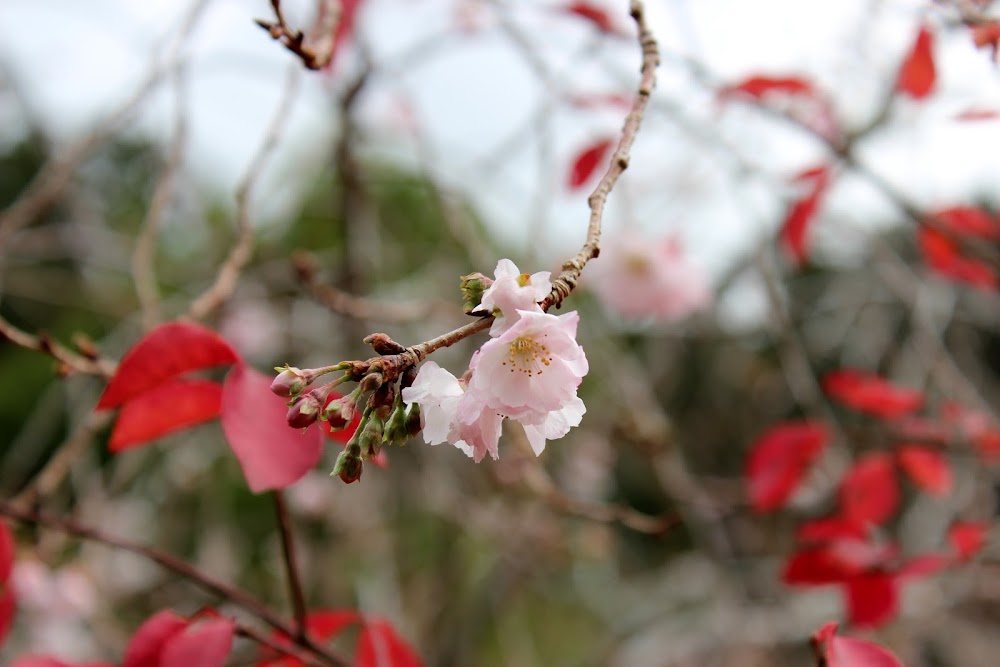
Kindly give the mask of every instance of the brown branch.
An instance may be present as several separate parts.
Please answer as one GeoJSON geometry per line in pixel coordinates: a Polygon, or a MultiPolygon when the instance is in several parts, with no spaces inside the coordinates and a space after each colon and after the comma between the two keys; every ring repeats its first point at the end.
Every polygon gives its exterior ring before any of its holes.
{"type": "Polygon", "coordinates": [[[275,21],[255,20],[257,25],[268,32],[272,39],[278,41],[289,51],[296,55],[307,69],[319,70],[327,66],[332,60],[336,45],[334,39],[341,16],[341,4],[335,0],[318,0],[316,18],[308,36],[300,30],[294,30],[288,26],[281,8],[281,0],[271,0],[271,5],[275,15],[275,21]]]}
{"type": "Polygon", "coordinates": [[[273,491],[272,496],[281,539],[283,557],[296,626],[295,637],[301,639],[306,637],[306,619],[307,609],[299,574],[291,519],[282,489],[273,491]]]}
{"type": "MultiPolygon", "coordinates": [[[[272,627],[290,637],[295,637],[295,629],[260,601],[242,590],[217,580],[185,560],[150,546],[132,541],[77,522],[71,519],[32,510],[18,508],[12,502],[0,500],[0,515],[22,522],[54,529],[75,537],[96,542],[141,556],[185,578],[204,590],[224,600],[241,608],[272,627]]],[[[324,664],[336,667],[348,667],[349,661],[311,642],[307,637],[293,640],[321,659],[324,664]]]]}
{"type": "Polygon", "coordinates": [[[94,358],[76,353],[44,334],[38,335],[32,335],[16,327],[0,316],[0,343],[6,340],[26,349],[36,351],[50,356],[60,363],[59,372],[63,374],[76,373],[87,375],[93,375],[109,378],[113,375],[116,365],[113,361],[102,358],[94,358]]]}
{"type": "Polygon", "coordinates": [[[660,62],[658,45],[646,22],[641,0],[631,0],[630,12],[637,25],[642,53],[641,75],[638,93],[626,118],[618,145],[611,159],[611,163],[592,194],[587,198],[591,212],[585,243],[576,256],[563,264],[561,273],[553,282],[552,291],[541,304],[545,310],[553,306],[559,307],[561,303],[574,289],[587,262],[599,255],[603,212],[608,196],[619,178],[629,164],[630,150],[642,121],[656,80],[656,69],[660,62]]]}
{"type": "Polygon", "coordinates": [[[203,319],[224,302],[234,291],[241,271],[251,258],[253,247],[253,232],[250,220],[250,199],[256,183],[278,144],[298,91],[301,72],[296,68],[290,71],[281,101],[263,140],[246,173],[237,191],[236,197],[237,209],[237,240],[220,268],[212,285],[193,301],[187,312],[187,316],[195,320],[203,319]]]}

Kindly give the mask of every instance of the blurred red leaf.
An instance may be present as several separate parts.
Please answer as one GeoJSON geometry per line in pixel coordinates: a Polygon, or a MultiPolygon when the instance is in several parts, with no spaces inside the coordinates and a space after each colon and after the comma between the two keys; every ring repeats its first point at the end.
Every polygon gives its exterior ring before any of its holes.
{"type": "Polygon", "coordinates": [[[929,217],[947,230],[956,234],[987,239],[993,239],[1000,238],[1000,222],[983,209],[970,207],[953,207],[932,212],[929,217]]]}
{"type": "Polygon", "coordinates": [[[867,529],[863,526],[839,516],[831,516],[811,520],[799,525],[796,531],[796,539],[805,542],[825,542],[846,539],[862,540],[866,537],[867,529]]]}
{"type": "Polygon", "coordinates": [[[982,289],[996,291],[998,287],[998,278],[991,266],[980,260],[963,256],[956,241],[936,229],[921,225],[917,233],[917,239],[926,263],[931,270],[947,278],[982,289]]]}
{"type": "Polygon", "coordinates": [[[8,667],[114,667],[113,663],[105,662],[96,662],[74,663],[66,662],[49,656],[33,655],[28,655],[17,658],[8,667]]]}
{"type": "Polygon", "coordinates": [[[160,656],[159,667],[220,667],[225,663],[231,649],[236,626],[230,619],[217,619],[191,626],[167,639],[160,656]]]}
{"type": "Polygon", "coordinates": [[[1000,110],[985,108],[971,108],[957,114],[954,118],[958,121],[963,122],[975,122],[988,121],[1000,119],[1000,110]]]}
{"type": "MultiPolygon", "coordinates": [[[[335,60],[342,47],[354,34],[357,16],[362,0],[340,0],[340,14],[334,35],[333,48],[330,62],[327,67],[332,68],[335,60]]],[[[322,3],[321,7],[325,7],[326,3],[322,3]]]]}
{"type": "Polygon", "coordinates": [[[883,572],[870,572],[850,579],[845,585],[844,591],[846,603],[848,621],[853,625],[859,627],[876,627],[892,619],[898,611],[899,603],[899,593],[895,575],[883,572]]]}
{"type": "Polygon", "coordinates": [[[189,625],[187,620],[170,610],[161,610],[145,621],[134,633],[125,650],[122,667],[160,667],[160,656],[167,641],[185,629],[189,625]]]}
{"type": "Polygon", "coordinates": [[[128,400],[185,372],[239,362],[239,357],[230,345],[215,332],[202,326],[186,322],[170,322],[154,328],[135,344],[124,356],[97,405],[98,410],[116,407],[128,400]]]}
{"type": "Polygon", "coordinates": [[[916,557],[908,561],[900,567],[896,574],[898,580],[917,578],[924,578],[931,575],[948,568],[954,563],[954,559],[947,554],[933,553],[928,553],[916,557]]]}
{"type": "MultiPolygon", "coordinates": [[[[361,622],[361,616],[354,610],[321,610],[307,613],[306,624],[307,633],[316,643],[323,643],[332,639],[344,629],[349,626],[361,622]]],[[[265,648],[263,652],[264,657],[256,663],[256,667],[303,667],[304,663],[295,657],[285,655],[276,657],[273,650],[265,648]]],[[[272,637],[276,643],[283,645],[289,645],[289,638],[284,633],[276,632],[272,637]]]]}
{"type": "Polygon", "coordinates": [[[793,203],[788,212],[780,231],[780,239],[783,247],[796,264],[803,264],[807,258],[806,238],[809,227],[813,219],[830,182],[830,172],[828,167],[820,166],[801,173],[795,178],[796,182],[807,181],[812,185],[807,194],[793,203]]]}
{"type": "Polygon", "coordinates": [[[4,582],[0,587],[0,646],[9,632],[16,610],[16,599],[13,587],[4,582]]]}
{"type": "Polygon", "coordinates": [[[923,396],[920,392],[896,386],[876,375],[855,370],[845,369],[828,373],[823,380],[823,388],[828,395],[847,406],[861,412],[886,419],[896,419],[917,410],[923,404],[923,396]]]}
{"type": "Polygon", "coordinates": [[[810,81],[797,77],[784,77],[752,76],[737,83],[722,88],[719,93],[720,97],[725,98],[738,95],[743,95],[758,99],[772,93],[813,96],[816,92],[810,81]]]}
{"type": "Polygon", "coordinates": [[[363,625],[358,641],[356,661],[356,667],[421,667],[422,663],[419,658],[409,646],[395,631],[389,623],[381,619],[367,619],[363,625]]]}
{"type": "Polygon", "coordinates": [[[606,11],[592,3],[580,1],[571,3],[563,8],[564,11],[582,18],[588,21],[604,34],[617,34],[618,32],[606,11]]]}
{"type": "Polygon", "coordinates": [[[900,466],[915,484],[930,495],[942,496],[947,494],[951,491],[953,481],[951,468],[946,457],[938,450],[927,446],[907,444],[896,447],[896,453],[900,466]]]}
{"type": "Polygon", "coordinates": [[[893,515],[899,504],[900,496],[898,481],[895,474],[892,458],[888,453],[876,452],[865,455],[858,459],[842,480],[839,492],[839,499],[842,516],[861,525],[873,524],[880,525],[893,515]]]}
{"type": "Polygon", "coordinates": [[[4,521],[0,520],[0,584],[5,584],[8,580],[12,571],[16,552],[16,545],[11,531],[8,524],[4,521]]]}
{"type": "Polygon", "coordinates": [[[987,522],[960,522],[953,523],[948,532],[948,539],[953,549],[961,560],[970,560],[984,547],[990,526],[987,522]]]}
{"type": "Polygon", "coordinates": [[[826,546],[804,548],[793,553],[786,562],[782,575],[782,580],[789,585],[810,586],[840,583],[859,571],[855,567],[841,559],[826,546]]]}
{"type": "Polygon", "coordinates": [[[783,506],[799,485],[808,467],[819,457],[828,438],[828,431],[822,423],[804,421],[782,423],[771,428],[760,436],[751,446],[746,465],[745,473],[751,506],[758,512],[772,511],[783,506]]]}
{"type": "Polygon", "coordinates": [[[973,41],[977,48],[990,47],[995,57],[1000,43],[1000,22],[993,21],[975,25],[971,27],[973,41]]]}
{"type": "Polygon", "coordinates": [[[902,667],[901,663],[891,652],[879,645],[869,641],[836,635],[837,623],[831,621],[818,630],[812,637],[812,643],[821,663],[828,667],[902,667]]]}
{"type": "Polygon", "coordinates": [[[168,434],[218,417],[221,410],[222,386],[215,382],[204,380],[172,379],[129,400],[122,406],[109,441],[109,449],[113,452],[120,452],[168,434]]]}
{"type": "Polygon", "coordinates": [[[934,88],[936,73],[933,57],[933,35],[926,26],[921,26],[911,50],[903,62],[899,71],[897,83],[897,90],[919,100],[928,96],[934,88]]]}
{"type": "Polygon", "coordinates": [[[287,406],[284,401],[269,390],[273,378],[241,364],[231,370],[224,381],[221,412],[223,430],[229,444],[239,461],[250,488],[255,493],[289,486],[317,464],[322,453],[322,439],[318,428],[292,429],[286,423],[287,406]]]}
{"type": "Polygon", "coordinates": [[[575,158],[569,175],[568,184],[569,189],[577,189],[585,185],[593,175],[596,170],[606,159],[614,144],[614,140],[605,138],[592,144],[582,151],[575,158]]]}

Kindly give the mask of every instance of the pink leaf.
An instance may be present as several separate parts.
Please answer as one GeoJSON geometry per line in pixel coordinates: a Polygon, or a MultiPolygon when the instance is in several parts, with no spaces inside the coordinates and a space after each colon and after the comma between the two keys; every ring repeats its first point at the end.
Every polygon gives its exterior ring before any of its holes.
{"type": "Polygon", "coordinates": [[[891,620],[898,613],[899,597],[895,575],[883,572],[870,572],[851,579],[845,584],[845,593],[848,619],[851,624],[860,627],[877,627],[891,620]]]}
{"type": "Polygon", "coordinates": [[[829,167],[822,166],[804,172],[795,178],[799,181],[811,181],[812,186],[805,196],[795,202],[788,211],[780,232],[780,239],[785,250],[798,265],[805,262],[807,258],[807,233],[829,184],[830,178],[829,167]]]}
{"type": "Polygon", "coordinates": [[[235,624],[229,619],[217,619],[198,624],[170,637],[164,645],[160,660],[159,667],[220,667],[225,663],[230,651],[235,631],[235,624]]]}
{"type": "Polygon", "coordinates": [[[839,493],[841,512],[845,518],[861,525],[873,524],[880,525],[893,515],[899,504],[900,496],[899,486],[895,475],[892,457],[885,452],[874,452],[861,457],[843,478],[839,493]]]}
{"type": "Polygon", "coordinates": [[[607,156],[614,144],[613,139],[601,139],[582,151],[575,157],[569,176],[568,185],[569,189],[578,189],[586,184],[600,165],[606,161],[607,156]]]}
{"type": "Polygon", "coordinates": [[[853,409],[884,419],[895,419],[906,415],[918,409],[923,404],[923,396],[920,392],[899,387],[876,375],[859,371],[846,369],[829,373],[823,379],[823,387],[827,394],[836,400],[853,409]]]}
{"type": "Polygon", "coordinates": [[[361,667],[421,667],[422,663],[417,655],[395,631],[389,623],[380,619],[370,619],[365,622],[358,640],[356,666],[361,667]]]}
{"type": "Polygon", "coordinates": [[[933,36],[926,26],[921,26],[912,48],[900,68],[897,83],[897,90],[919,100],[928,96],[934,88],[936,77],[936,73],[932,50],[933,46],[933,36]]]}
{"type": "Polygon", "coordinates": [[[109,449],[113,452],[120,452],[168,434],[218,417],[221,411],[222,385],[206,380],[189,380],[181,378],[170,380],[133,398],[125,403],[120,411],[110,438],[109,449]]]}
{"type": "Polygon", "coordinates": [[[758,512],[772,511],[783,506],[799,485],[808,467],[819,457],[828,438],[827,428],[821,423],[804,421],[800,422],[788,422],[774,426],[758,438],[751,446],[745,470],[751,506],[758,512]]]}
{"type": "Polygon", "coordinates": [[[199,325],[185,322],[171,322],[159,326],[149,332],[126,353],[98,403],[97,410],[116,407],[128,400],[185,372],[221,365],[236,363],[240,359],[232,347],[215,332],[199,325]]]}
{"type": "Polygon", "coordinates": [[[133,635],[126,648],[123,660],[122,667],[160,667],[160,656],[166,642],[171,638],[184,630],[188,625],[188,621],[170,610],[163,610],[155,614],[144,622],[133,635]]]}
{"type": "MultiPolygon", "coordinates": [[[[334,62],[344,43],[354,35],[358,11],[363,0],[340,0],[341,8],[341,12],[334,35],[333,50],[328,68],[332,68],[334,62]]],[[[320,6],[325,7],[326,3],[320,6]]]]}
{"type": "Polygon", "coordinates": [[[948,530],[948,540],[960,560],[970,560],[984,547],[990,527],[989,523],[979,522],[958,522],[954,523],[948,530]]]}
{"type": "Polygon", "coordinates": [[[257,493],[267,490],[287,487],[296,481],[317,464],[322,453],[322,441],[319,429],[312,426],[303,430],[291,429],[286,422],[287,408],[284,401],[269,390],[272,378],[242,364],[233,368],[224,380],[222,402],[222,426],[228,442],[238,459],[251,490],[257,493]]]}
{"type": "Polygon", "coordinates": [[[946,457],[938,450],[931,447],[919,445],[902,445],[897,448],[897,457],[901,468],[917,486],[930,495],[941,496],[947,495],[951,490],[953,481],[951,468],[946,457]]]}
{"type": "Polygon", "coordinates": [[[901,663],[891,652],[877,644],[864,640],[836,635],[837,623],[831,622],[825,625],[813,635],[812,642],[821,664],[831,667],[902,667],[901,663]]]}
{"type": "Polygon", "coordinates": [[[987,108],[969,108],[955,115],[954,119],[960,122],[977,122],[990,121],[1000,119],[1000,110],[987,108]]]}

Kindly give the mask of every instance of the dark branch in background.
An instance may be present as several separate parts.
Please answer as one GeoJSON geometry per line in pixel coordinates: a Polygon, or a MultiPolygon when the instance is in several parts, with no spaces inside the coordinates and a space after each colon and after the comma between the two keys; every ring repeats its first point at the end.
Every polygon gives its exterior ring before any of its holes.
{"type": "Polygon", "coordinates": [[[184,560],[150,546],[128,540],[79,523],[71,519],[17,507],[9,501],[0,501],[0,515],[22,522],[57,530],[78,538],[92,541],[123,550],[146,558],[192,582],[204,590],[243,609],[267,624],[290,637],[292,641],[322,659],[323,664],[335,667],[348,667],[349,661],[322,647],[317,646],[307,637],[297,637],[294,628],[264,604],[244,591],[219,581],[184,560]]]}
{"type": "Polygon", "coordinates": [[[313,70],[320,70],[331,62],[335,47],[334,37],[341,17],[341,4],[335,0],[318,0],[316,19],[308,37],[300,30],[294,30],[288,26],[283,14],[280,0],[270,0],[275,16],[275,21],[255,20],[256,24],[268,32],[272,39],[279,41],[285,48],[297,56],[306,68],[313,70]]]}
{"type": "Polygon", "coordinates": [[[113,361],[99,357],[95,350],[89,349],[84,349],[79,353],[75,352],[55,341],[46,334],[32,335],[16,327],[0,316],[0,345],[6,340],[26,349],[36,351],[50,356],[59,363],[59,373],[65,375],[76,373],[86,375],[93,375],[109,378],[113,375],[116,365],[113,361]]]}
{"type": "Polygon", "coordinates": [[[283,557],[296,626],[295,637],[301,639],[306,637],[306,616],[307,610],[297,563],[296,553],[291,519],[284,496],[283,491],[279,489],[272,493],[281,540],[283,557]]]}

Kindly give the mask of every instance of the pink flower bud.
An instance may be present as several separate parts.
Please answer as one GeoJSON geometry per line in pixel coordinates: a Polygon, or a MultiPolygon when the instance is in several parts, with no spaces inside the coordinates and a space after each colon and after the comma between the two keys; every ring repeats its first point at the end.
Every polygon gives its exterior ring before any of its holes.
{"type": "Polygon", "coordinates": [[[361,477],[363,470],[363,462],[360,456],[351,452],[350,449],[345,449],[338,457],[333,470],[332,474],[339,476],[342,481],[347,484],[353,483],[361,477]]]}
{"type": "Polygon", "coordinates": [[[284,398],[294,398],[300,395],[308,384],[300,369],[286,366],[275,378],[270,386],[270,390],[275,394],[284,398]]]}
{"type": "Polygon", "coordinates": [[[306,394],[294,402],[287,413],[286,419],[289,425],[294,428],[306,428],[318,419],[322,407],[320,400],[311,392],[306,394]]]}

